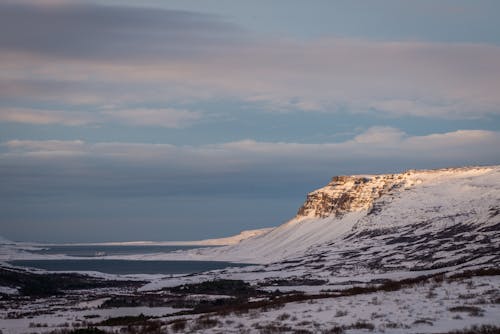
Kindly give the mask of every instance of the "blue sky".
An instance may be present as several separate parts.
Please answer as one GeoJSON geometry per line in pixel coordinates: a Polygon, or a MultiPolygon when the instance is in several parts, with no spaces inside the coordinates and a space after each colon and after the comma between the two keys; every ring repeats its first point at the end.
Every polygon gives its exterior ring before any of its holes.
{"type": "Polygon", "coordinates": [[[241,230],[278,225],[293,216],[308,192],[326,183],[335,174],[397,172],[405,169],[500,163],[500,22],[493,16],[500,11],[499,1],[242,1],[226,0],[132,1],[2,0],[0,8],[0,235],[17,240],[50,241],[188,240],[229,235],[241,230]]]}

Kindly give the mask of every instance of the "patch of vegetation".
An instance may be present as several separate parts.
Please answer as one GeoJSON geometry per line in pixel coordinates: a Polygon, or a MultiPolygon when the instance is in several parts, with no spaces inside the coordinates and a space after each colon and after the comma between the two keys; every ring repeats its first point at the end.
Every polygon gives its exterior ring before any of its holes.
{"type": "Polygon", "coordinates": [[[90,328],[80,329],[76,329],[70,332],[72,334],[103,334],[107,332],[94,327],[88,327],[90,328]]]}
{"type": "Polygon", "coordinates": [[[101,316],[97,314],[89,314],[87,315],[82,316],[86,319],[91,319],[98,318],[101,316]]]}
{"type": "Polygon", "coordinates": [[[139,325],[145,325],[148,320],[154,318],[149,316],[145,316],[144,314],[141,314],[137,316],[128,316],[114,317],[106,319],[99,323],[100,326],[118,326],[139,325]]]}
{"type": "Polygon", "coordinates": [[[446,334],[500,334],[500,327],[492,325],[484,325],[480,326],[474,325],[474,326],[460,330],[452,331],[451,331],[446,334]]]}
{"type": "Polygon", "coordinates": [[[48,334],[108,334],[109,332],[104,331],[95,327],[89,327],[87,328],[83,328],[70,330],[68,329],[63,329],[52,331],[48,334]]]}
{"type": "Polygon", "coordinates": [[[162,324],[164,324],[160,321],[147,321],[146,323],[142,325],[136,326],[129,325],[127,328],[127,334],[164,334],[167,332],[163,330],[162,329],[162,324]]]}
{"type": "Polygon", "coordinates": [[[324,330],[320,333],[322,334],[343,334],[345,332],[343,328],[338,326],[335,326],[329,329],[325,330],[324,330]]]}
{"type": "Polygon", "coordinates": [[[302,285],[309,286],[315,286],[324,285],[328,283],[328,281],[326,280],[317,279],[303,278],[293,278],[291,279],[277,279],[266,281],[265,284],[267,286],[271,285],[274,286],[304,286],[302,285]]]}
{"type": "Polygon", "coordinates": [[[108,308],[131,307],[137,307],[141,306],[152,307],[160,307],[169,306],[176,307],[177,303],[181,303],[180,307],[192,307],[192,305],[186,306],[186,303],[182,303],[183,299],[177,298],[174,296],[163,296],[156,294],[142,294],[140,295],[117,295],[113,296],[105,301],[101,304],[100,308],[108,308]]]}
{"type": "Polygon", "coordinates": [[[284,321],[290,318],[291,316],[291,315],[287,313],[284,313],[280,315],[277,318],[278,321],[284,321]]]}
{"type": "Polygon", "coordinates": [[[253,296],[265,293],[265,292],[257,290],[248,283],[241,280],[219,279],[215,280],[192,284],[187,284],[171,288],[169,290],[174,293],[191,294],[225,295],[238,296],[253,296]]]}
{"type": "Polygon", "coordinates": [[[403,328],[408,328],[408,327],[400,323],[389,322],[384,324],[385,327],[390,329],[403,328]]]}
{"type": "Polygon", "coordinates": [[[258,329],[260,334],[267,334],[284,333],[288,333],[292,332],[292,328],[288,326],[285,326],[273,324],[261,325],[257,324],[254,328],[258,329]]]}
{"type": "Polygon", "coordinates": [[[184,331],[186,328],[187,324],[187,320],[182,318],[178,319],[176,319],[170,322],[169,324],[171,324],[171,329],[175,332],[184,331]]]}
{"type": "Polygon", "coordinates": [[[344,310],[337,310],[335,314],[335,317],[342,317],[347,315],[348,313],[348,311],[344,310]]]}
{"type": "Polygon", "coordinates": [[[77,329],[62,329],[50,332],[49,334],[115,334],[119,333],[128,334],[163,334],[168,333],[164,330],[162,330],[162,323],[159,321],[152,321],[142,325],[130,325],[123,327],[119,331],[107,331],[94,327],[83,328],[77,329]]]}
{"type": "Polygon", "coordinates": [[[48,327],[48,324],[46,323],[37,323],[31,322],[29,325],[30,328],[35,328],[48,327]]]}
{"type": "Polygon", "coordinates": [[[204,316],[197,318],[195,321],[192,329],[195,330],[199,330],[211,328],[215,327],[220,323],[218,320],[211,318],[208,316],[204,316]]]}
{"type": "Polygon", "coordinates": [[[375,327],[372,323],[369,323],[365,321],[358,321],[344,328],[347,329],[368,329],[368,330],[372,331],[376,328],[375,327]]]}
{"type": "Polygon", "coordinates": [[[426,318],[420,318],[416,320],[412,323],[415,325],[420,325],[418,324],[427,325],[431,325],[432,327],[433,323],[432,319],[426,318]]]}
{"type": "Polygon", "coordinates": [[[451,312],[465,312],[469,314],[469,316],[483,316],[483,312],[485,312],[480,308],[475,306],[463,305],[462,306],[458,306],[449,308],[448,310],[451,312]]]}
{"type": "Polygon", "coordinates": [[[65,290],[75,290],[92,289],[106,287],[138,286],[147,282],[129,281],[118,281],[106,280],[85,275],[80,274],[62,273],[61,274],[55,273],[48,274],[42,273],[35,273],[3,267],[0,267],[0,285],[13,287],[15,286],[20,287],[20,294],[27,296],[36,296],[40,297],[47,296],[63,295],[65,290]]]}
{"type": "Polygon", "coordinates": [[[113,296],[110,298],[104,301],[99,307],[100,308],[111,308],[128,307],[132,307],[145,306],[139,301],[141,301],[141,297],[140,296],[128,295],[119,295],[117,296],[113,296]]]}
{"type": "Polygon", "coordinates": [[[449,276],[450,279],[469,278],[476,276],[491,276],[500,275],[500,268],[494,267],[490,267],[492,268],[482,268],[474,270],[466,270],[466,271],[449,276]]]}

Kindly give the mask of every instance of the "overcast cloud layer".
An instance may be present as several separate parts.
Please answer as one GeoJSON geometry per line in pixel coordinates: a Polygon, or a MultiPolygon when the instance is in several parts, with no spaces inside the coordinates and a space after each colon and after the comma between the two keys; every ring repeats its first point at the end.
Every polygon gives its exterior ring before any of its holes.
{"type": "Polygon", "coordinates": [[[191,239],[235,233],[242,229],[276,225],[292,216],[306,193],[339,173],[397,172],[405,169],[500,163],[500,44],[491,39],[491,1],[477,1],[474,5],[444,1],[437,7],[425,0],[407,10],[390,1],[378,1],[379,11],[374,11],[365,21],[380,26],[374,39],[373,26],[351,25],[359,19],[357,9],[343,1],[312,4],[293,1],[292,13],[304,13],[299,34],[293,22],[276,14],[273,25],[263,4],[249,9],[242,1],[208,9],[191,1],[119,5],[113,1],[0,1],[0,179],[1,183],[0,234],[14,239],[74,241],[149,239],[191,239]],[[392,34],[394,21],[415,20],[411,15],[432,17],[437,35],[450,37],[435,39],[423,20],[410,29],[403,24],[398,36],[392,34]],[[330,24],[319,12],[346,14],[344,26],[330,24]],[[462,33],[454,26],[461,16],[470,25],[471,34],[462,33]],[[246,11],[264,24],[257,26],[245,18],[246,11]],[[98,236],[91,233],[101,224],[105,225],[98,236]],[[391,13],[391,20],[380,16],[382,12],[391,13]],[[137,237],[137,226],[144,233],[137,237]]]}

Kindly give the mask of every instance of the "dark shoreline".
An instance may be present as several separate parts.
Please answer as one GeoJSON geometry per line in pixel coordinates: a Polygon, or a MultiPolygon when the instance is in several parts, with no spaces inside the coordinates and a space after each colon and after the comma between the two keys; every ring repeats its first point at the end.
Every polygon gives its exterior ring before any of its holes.
{"type": "Polygon", "coordinates": [[[42,269],[49,271],[79,272],[94,271],[109,274],[116,274],[120,275],[133,274],[188,274],[231,267],[244,267],[252,264],[245,264],[220,261],[197,261],[191,260],[187,261],[161,260],[121,260],[99,259],[68,259],[54,260],[18,260],[8,261],[9,264],[17,267],[42,269]]]}

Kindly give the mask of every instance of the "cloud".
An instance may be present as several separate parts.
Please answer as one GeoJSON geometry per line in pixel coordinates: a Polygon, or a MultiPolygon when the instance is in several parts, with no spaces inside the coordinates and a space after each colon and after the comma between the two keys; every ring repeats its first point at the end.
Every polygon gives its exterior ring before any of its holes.
{"type": "Polygon", "coordinates": [[[184,11],[123,6],[106,6],[86,2],[20,1],[22,2],[0,2],[0,50],[12,52],[25,52],[50,57],[81,59],[127,60],[132,61],[137,59],[143,61],[167,57],[185,57],[190,54],[209,51],[209,47],[216,47],[223,40],[231,40],[233,35],[241,29],[234,25],[223,21],[217,16],[184,11]]]}
{"type": "Polygon", "coordinates": [[[79,141],[31,141],[17,140],[4,142],[3,146],[6,150],[3,154],[10,157],[22,158],[40,154],[47,156],[53,154],[58,156],[61,151],[71,152],[78,156],[96,159],[114,159],[136,166],[142,165],[169,170],[189,171],[204,174],[208,173],[223,174],[227,172],[254,172],[262,168],[279,170],[283,172],[302,169],[304,174],[310,170],[334,168],[340,165],[354,165],[361,162],[367,167],[372,164],[402,166],[419,161],[423,164],[430,162],[443,165],[470,164],[499,163],[495,153],[500,142],[500,133],[486,130],[461,130],[445,133],[416,136],[411,136],[398,129],[387,127],[373,127],[349,140],[338,142],[315,144],[280,142],[261,142],[249,140],[198,146],[176,146],[168,144],[130,143],[90,143],[79,141]]]}
{"type": "Polygon", "coordinates": [[[0,121],[7,122],[38,124],[44,125],[49,124],[61,124],[71,126],[86,125],[95,122],[95,119],[92,114],[79,112],[71,112],[56,110],[45,110],[22,108],[7,108],[3,109],[0,109],[0,121]]]}
{"type": "Polygon", "coordinates": [[[343,110],[360,113],[375,111],[395,117],[414,116],[458,119],[479,118],[500,112],[500,98],[495,90],[500,84],[500,47],[480,45],[401,42],[397,43],[330,39],[320,41],[299,43],[292,41],[277,43],[261,43],[235,46],[229,45],[220,48],[217,56],[198,57],[196,51],[182,59],[172,59],[167,56],[158,61],[146,63],[129,63],[117,56],[116,63],[109,63],[104,60],[66,60],[48,61],[38,57],[19,57],[7,54],[2,55],[0,86],[9,86],[6,99],[18,98],[33,103],[40,101],[72,105],[88,105],[95,107],[107,104],[136,105],[153,101],[159,105],[174,101],[205,101],[226,99],[259,104],[266,110],[290,111],[294,110],[332,112],[343,110]],[[44,80],[33,80],[34,76],[44,80]]]}
{"type": "Polygon", "coordinates": [[[229,100],[252,104],[269,111],[302,111],[376,113],[397,117],[411,116],[446,119],[484,118],[500,112],[500,96],[496,90],[500,85],[500,46],[480,44],[372,40],[348,38],[325,38],[304,41],[255,35],[218,16],[185,11],[76,3],[42,6],[35,2],[25,1],[19,4],[12,2],[0,4],[0,97],[12,105],[21,102],[35,106],[41,102],[62,107],[87,106],[96,109],[108,104],[120,105],[127,109],[133,109],[142,104],[168,105],[172,102],[199,102],[229,100]]]}
{"type": "Polygon", "coordinates": [[[70,141],[64,140],[47,140],[43,141],[29,140],[11,140],[3,144],[9,149],[13,151],[28,152],[57,152],[62,150],[67,151],[77,152],[81,150],[85,144],[82,140],[74,140],[70,141]]]}
{"type": "Polygon", "coordinates": [[[48,140],[44,141],[26,140],[11,140],[3,144],[10,153],[17,155],[23,155],[35,157],[51,157],[72,156],[84,154],[83,150],[85,143],[80,140],[64,141],[66,140],[48,140]]]}
{"type": "Polygon", "coordinates": [[[405,133],[398,129],[393,128],[389,127],[372,127],[365,132],[356,136],[354,140],[356,143],[369,145],[389,143],[399,143],[405,137],[405,133]]]}
{"type": "Polygon", "coordinates": [[[0,122],[6,122],[23,123],[44,125],[51,124],[57,124],[69,126],[96,125],[107,123],[115,123],[136,126],[150,126],[170,128],[179,128],[188,126],[202,117],[200,113],[188,110],[168,108],[160,109],[149,109],[145,108],[137,109],[108,109],[89,112],[75,111],[49,110],[22,108],[0,108],[0,122]]]}

